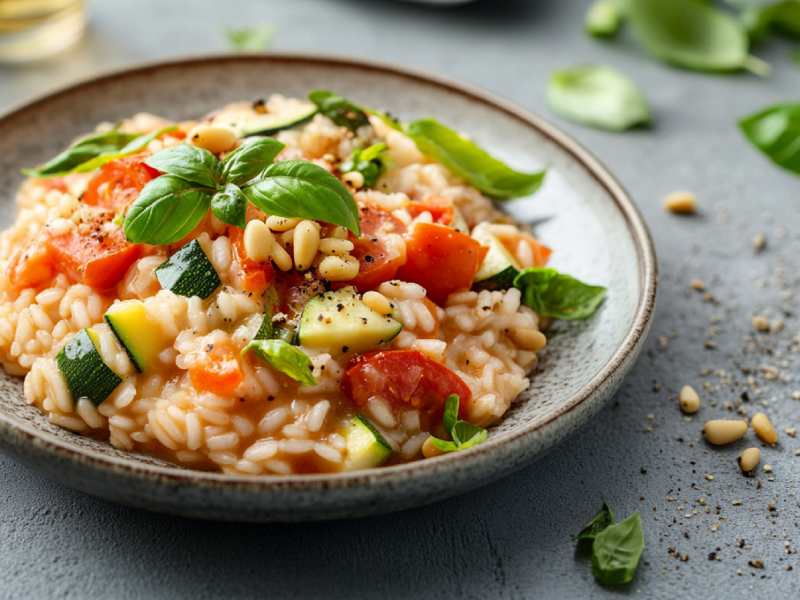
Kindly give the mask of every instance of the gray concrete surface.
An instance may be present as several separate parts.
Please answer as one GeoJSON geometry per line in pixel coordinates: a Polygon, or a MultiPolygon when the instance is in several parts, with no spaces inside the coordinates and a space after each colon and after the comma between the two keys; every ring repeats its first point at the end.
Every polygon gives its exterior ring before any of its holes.
{"type": "Polygon", "coordinates": [[[678,71],[649,60],[628,36],[610,45],[590,40],[580,31],[584,1],[484,0],[460,8],[436,9],[378,0],[219,1],[209,0],[96,0],[91,3],[91,30],[80,46],[54,60],[22,68],[0,67],[0,107],[70,80],[135,60],[222,50],[220,28],[267,20],[278,26],[275,49],[331,51],[400,61],[466,79],[548,116],[542,95],[549,70],[581,62],[608,62],[631,74],[650,96],[657,119],[654,129],[617,135],[591,130],[550,117],[598,155],[633,193],[651,227],[659,255],[662,278],[657,317],[645,352],[618,394],[596,419],[547,457],[506,480],[452,500],[390,516],[346,522],[258,526],[200,522],[139,511],[101,501],[45,480],[0,456],[0,598],[598,598],[618,595],[657,598],[797,598],[800,511],[796,492],[800,441],[782,430],[799,426],[800,401],[793,400],[797,321],[800,178],[779,171],[749,147],[736,128],[734,119],[781,100],[798,99],[800,68],[788,60],[788,44],[775,41],[757,52],[776,67],[769,80],[746,74],[719,76],[678,71]],[[603,497],[622,518],[638,510],[643,518],[646,546],[635,580],[622,587],[595,583],[587,556],[577,553],[569,538],[598,510],[603,497]],[[734,459],[748,445],[759,445],[752,435],[724,449],[707,446],[700,433],[705,419],[735,416],[724,406],[748,392],[741,405],[749,416],[762,409],[773,419],[781,439],[775,448],[765,448],[756,478],[740,475],[734,459]],[[694,190],[702,206],[697,216],[680,219],[661,210],[661,196],[676,189],[694,190]],[[675,396],[684,383],[702,390],[703,408],[693,420],[681,416],[675,396]],[[750,323],[756,313],[784,323],[779,332],[757,333],[750,323]],[[758,234],[766,235],[766,249],[754,253],[750,241],[758,234]],[[705,293],[689,288],[692,277],[705,282],[705,293]],[[763,560],[763,570],[747,565],[754,558],[763,560]]]}

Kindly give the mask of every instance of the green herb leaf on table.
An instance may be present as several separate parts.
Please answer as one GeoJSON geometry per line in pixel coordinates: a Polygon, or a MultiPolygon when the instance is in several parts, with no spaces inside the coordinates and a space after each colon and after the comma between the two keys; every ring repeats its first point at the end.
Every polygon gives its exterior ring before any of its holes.
{"type": "Polygon", "coordinates": [[[290,218],[314,219],[342,226],[360,237],[358,210],[354,199],[345,186],[325,169],[311,162],[300,160],[289,160],[275,163],[262,172],[261,179],[242,188],[244,193],[255,205],[269,214],[290,218]]]}
{"type": "Polygon", "coordinates": [[[792,51],[790,54],[790,59],[798,65],[800,65],[800,52],[796,51],[792,51]]]}
{"type": "Polygon", "coordinates": [[[246,225],[246,213],[248,200],[239,187],[232,183],[228,183],[218,192],[211,198],[211,207],[214,214],[219,220],[227,224],[235,226],[244,229],[246,225]]]}
{"type": "Polygon", "coordinates": [[[350,158],[341,164],[340,169],[341,173],[346,173],[354,171],[361,173],[364,178],[364,187],[372,187],[380,176],[386,169],[389,158],[382,154],[389,148],[383,143],[377,143],[363,150],[355,150],[350,158]]]}
{"type": "Polygon", "coordinates": [[[269,22],[248,27],[235,29],[227,28],[224,31],[225,39],[232,50],[240,52],[258,52],[268,49],[275,35],[275,29],[269,22]]]}
{"type": "Polygon", "coordinates": [[[606,65],[582,65],[554,72],[550,76],[547,87],[547,101],[553,112],[567,119],[582,124],[615,131],[622,131],[635,126],[650,123],[651,113],[648,102],[635,83],[617,69],[606,65]]]}
{"type": "Polygon", "coordinates": [[[308,99],[312,102],[319,108],[320,112],[330,119],[337,125],[345,127],[353,131],[362,126],[369,125],[369,121],[363,108],[350,102],[341,96],[326,90],[317,90],[308,94],[308,99]]]}
{"type": "Polygon", "coordinates": [[[522,302],[541,315],[566,320],[586,320],[594,314],[602,302],[606,291],[606,287],[588,285],[568,275],[559,273],[556,269],[535,267],[523,270],[514,280],[514,285],[522,291],[522,302]]]}
{"type": "Polygon", "coordinates": [[[216,156],[207,150],[186,144],[178,144],[151,155],[144,162],[149,166],[163,173],[170,174],[194,184],[209,188],[217,188],[221,183],[221,172],[220,163],[216,156]]]}
{"type": "Polygon", "coordinates": [[[445,408],[443,416],[443,425],[453,439],[453,441],[444,440],[431,436],[431,441],[436,448],[443,452],[450,452],[463,450],[482,442],[486,440],[488,436],[488,432],[482,428],[462,420],[458,420],[459,402],[459,396],[455,394],[451,394],[445,401],[445,408]]]}
{"type": "Polygon", "coordinates": [[[762,41],[772,32],[796,39],[800,37],[800,0],[783,0],[778,2],[768,3],[753,3],[747,4],[742,8],[741,19],[748,33],[751,43],[757,43],[762,41]]]}
{"type": "Polygon", "coordinates": [[[191,183],[173,175],[163,175],[152,180],[143,188],[135,202],[131,205],[123,223],[123,230],[128,240],[134,243],[146,243],[154,245],[169,244],[182,238],[194,229],[206,213],[215,190],[196,187],[191,183]]]}
{"type": "Polygon", "coordinates": [[[626,583],[632,580],[644,547],[644,543],[642,527],[638,512],[618,524],[609,526],[597,534],[592,545],[592,568],[594,576],[600,581],[606,583],[626,583]]]}
{"type": "Polygon", "coordinates": [[[589,35],[599,38],[610,38],[616,35],[622,23],[622,14],[617,2],[613,0],[596,0],[590,7],[585,16],[584,25],[585,30],[589,35]]]}
{"type": "Polygon", "coordinates": [[[587,539],[593,540],[599,533],[615,523],[615,517],[613,512],[604,499],[602,508],[588,524],[582,528],[578,535],[572,538],[572,541],[587,539]]]}
{"type": "Polygon", "coordinates": [[[242,353],[252,350],[260,360],[279,371],[287,375],[304,386],[317,386],[317,382],[311,373],[312,365],[310,358],[300,349],[280,339],[270,339],[268,340],[252,340],[245,348],[242,353]]]}
{"type": "Polygon", "coordinates": [[[739,121],[739,126],[752,144],[777,165],[796,174],[800,174],[800,102],[776,105],[744,118],[739,121]]]}
{"type": "Polygon", "coordinates": [[[273,164],[279,153],[285,148],[285,144],[271,138],[255,138],[254,141],[245,143],[225,157],[222,163],[222,180],[226,183],[230,183],[240,186],[256,178],[268,167],[273,164]]]}
{"type": "Polygon", "coordinates": [[[405,128],[405,132],[415,143],[420,152],[442,164],[458,176],[488,196],[500,200],[507,200],[532,194],[539,188],[545,175],[544,171],[528,174],[515,171],[451,129],[439,123],[434,118],[424,118],[408,124],[405,128]]]}

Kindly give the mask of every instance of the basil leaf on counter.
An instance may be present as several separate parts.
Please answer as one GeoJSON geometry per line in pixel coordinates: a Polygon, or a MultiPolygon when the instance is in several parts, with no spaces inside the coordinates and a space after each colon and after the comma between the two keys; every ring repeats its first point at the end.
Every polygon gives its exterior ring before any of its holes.
{"type": "Polygon", "coordinates": [[[609,130],[622,131],[635,126],[649,123],[651,119],[651,112],[647,101],[635,83],[617,69],[604,65],[582,65],[552,73],[547,84],[547,102],[553,112],[574,122],[609,130]]]}
{"type": "Polygon", "coordinates": [[[168,244],[178,240],[191,232],[201,220],[208,210],[212,196],[215,190],[195,187],[192,183],[172,175],[163,175],[148,182],[130,208],[123,222],[123,230],[128,240],[134,243],[146,243],[154,245],[168,244]]]}
{"type": "Polygon", "coordinates": [[[249,200],[268,214],[291,218],[300,218],[318,220],[344,227],[360,237],[358,210],[354,198],[340,181],[323,168],[309,161],[297,160],[276,162],[263,171],[260,180],[244,186],[242,190],[249,200]]]}
{"type": "Polygon", "coordinates": [[[568,275],[560,274],[556,269],[535,267],[522,270],[514,281],[514,285],[522,291],[522,302],[541,315],[566,320],[584,320],[589,318],[599,307],[606,291],[605,287],[588,285],[568,275]]]}
{"type": "Polygon", "coordinates": [[[644,547],[644,543],[642,527],[638,511],[630,517],[619,523],[608,527],[596,535],[592,547],[592,568],[594,576],[601,582],[621,584],[632,580],[644,547]]]}
{"type": "Polygon", "coordinates": [[[149,166],[159,171],[208,188],[217,188],[221,182],[220,162],[215,155],[205,149],[185,144],[178,144],[151,155],[144,162],[149,166]]]}
{"type": "Polygon", "coordinates": [[[405,128],[405,132],[415,143],[420,152],[435,160],[488,196],[502,201],[529,195],[535,192],[541,185],[545,172],[530,174],[515,171],[451,129],[439,123],[434,118],[424,118],[408,124],[405,128]]]}
{"type": "Polygon", "coordinates": [[[792,38],[800,38],[800,2],[796,0],[784,0],[779,2],[769,3],[746,4],[743,8],[741,14],[741,19],[748,32],[751,43],[761,42],[771,31],[792,38]]]}
{"type": "Polygon", "coordinates": [[[224,31],[226,41],[232,50],[242,52],[257,52],[265,50],[270,46],[275,34],[275,29],[270,23],[263,23],[254,26],[237,29],[227,28],[224,31]]]}
{"type": "Polygon", "coordinates": [[[244,144],[226,156],[222,163],[222,180],[227,183],[231,183],[240,186],[255,178],[274,162],[279,153],[285,148],[285,144],[271,138],[257,138],[253,141],[244,144]]]}
{"type": "Polygon", "coordinates": [[[800,52],[796,51],[792,51],[790,54],[790,58],[796,65],[800,65],[800,52]]]}
{"type": "Polygon", "coordinates": [[[616,35],[622,23],[622,15],[619,7],[616,1],[612,0],[596,0],[590,7],[586,14],[584,22],[585,31],[591,36],[601,38],[610,38],[616,35]]]}
{"type": "Polygon", "coordinates": [[[214,214],[219,220],[227,224],[235,226],[244,229],[246,225],[246,213],[248,200],[239,187],[232,183],[228,183],[218,192],[211,199],[211,207],[214,214]]]}
{"type": "Polygon", "coordinates": [[[581,530],[578,535],[572,538],[572,542],[583,539],[595,539],[598,534],[610,526],[614,525],[615,521],[615,515],[604,499],[603,504],[601,509],[593,519],[585,526],[581,530]]]}
{"type": "Polygon", "coordinates": [[[88,161],[107,154],[118,153],[130,143],[140,137],[138,134],[123,133],[115,130],[107,132],[85,136],[55,157],[37,169],[23,169],[22,173],[29,177],[44,178],[50,178],[69,174],[88,161]]]}
{"type": "Polygon", "coordinates": [[[800,102],[776,105],[744,118],[739,121],[739,126],[752,144],[777,165],[794,173],[800,174],[800,102]]]}
{"type": "Polygon", "coordinates": [[[462,420],[458,420],[459,402],[459,396],[456,394],[452,394],[445,401],[445,408],[443,416],[443,425],[453,439],[453,441],[442,440],[433,436],[430,437],[431,441],[436,448],[443,452],[451,452],[465,449],[482,442],[486,440],[488,436],[488,432],[482,428],[462,420]]]}
{"type": "Polygon", "coordinates": [[[298,348],[278,339],[270,339],[268,340],[253,340],[244,348],[242,355],[250,349],[263,362],[292,378],[303,386],[313,386],[318,384],[312,373],[312,362],[308,355],[298,348]]]}
{"type": "Polygon", "coordinates": [[[365,113],[364,109],[350,102],[341,96],[325,90],[317,90],[308,94],[308,99],[312,102],[319,108],[320,112],[326,116],[337,125],[346,127],[352,131],[362,126],[369,125],[369,121],[365,113]]]}
{"type": "Polygon", "coordinates": [[[700,71],[734,71],[744,68],[761,75],[767,75],[770,69],[768,64],[748,54],[749,40],[743,24],[732,16],[703,0],[627,0],[625,14],[639,41],[650,54],[663,61],[683,68],[700,71]]]}

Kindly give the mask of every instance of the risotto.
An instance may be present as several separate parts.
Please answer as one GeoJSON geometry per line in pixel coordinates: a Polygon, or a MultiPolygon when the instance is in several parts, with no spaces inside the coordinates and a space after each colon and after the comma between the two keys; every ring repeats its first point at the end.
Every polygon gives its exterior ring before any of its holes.
{"type": "Polygon", "coordinates": [[[8,373],[24,377],[24,396],[54,424],[84,435],[106,438],[116,448],[147,453],[192,468],[251,475],[334,472],[407,462],[465,448],[486,438],[485,427],[500,418],[523,389],[546,341],[525,287],[514,283],[521,273],[542,270],[550,251],[496,208],[486,193],[500,199],[531,193],[542,177],[512,171],[454,132],[441,130],[519,178],[515,195],[500,180],[476,187],[477,175],[458,171],[437,153],[418,132],[332,94],[320,92],[309,101],[273,96],[266,101],[229,105],[199,121],[174,123],[141,113],[114,127],[105,123],[50,162],[30,172],[17,195],[18,217],[0,237],[0,361],[8,373]]]}

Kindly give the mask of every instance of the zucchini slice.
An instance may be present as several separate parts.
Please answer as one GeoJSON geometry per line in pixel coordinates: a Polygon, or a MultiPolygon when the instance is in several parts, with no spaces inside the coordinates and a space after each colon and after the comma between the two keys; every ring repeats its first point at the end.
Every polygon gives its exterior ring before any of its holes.
{"type": "Polygon", "coordinates": [[[403,329],[403,324],[389,316],[382,315],[369,308],[360,298],[354,287],[349,286],[337,291],[327,292],[311,299],[303,310],[298,329],[298,343],[308,348],[331,349],[344,352],[350,350],[359,352],[390,341],[403,329]]]}
{"type": "Polygon", "coordinates": [[[190,242],[173,255],[170,259],[155,269],[156,276],[163,289],[171,291],[175,294],[188,297],[197,296],[204,300],[210,295],[221,285],[221,281],[212,264],[203,250],[197,239],[190,242]]]}
{"type": "Polygon", "coordinates": [[[391,452],[391,448],[383,437],[370,421],[360,415],[356,415],[345,427],[342,434],[346,441],[346,455],[342,471],[350,471],[377,467],[384,463],[391,452]]]}
{"type": "Polygon", "coordinates": [[[56,357],[56,362],[60,372],[66,381],[75,403],[82,398],[87,398],[97,407],[107,399],[123,380],[104,363],[97,347],[98,341],[96,332],[89,329],[82,329],[63,347],[56,357]]]}
{"type": "Polygon", "coordinates": [[[158,356],[162,351],[171,345],[171,339],[165,333],[158,323],[148,320],[143,302],[139,300],[128,300],[114,304],[105,315],[104,319],[125,349],[138,372],[143,372],[148,368],[159,363],[158,356]]]}
{"type": "Polygon", "coordinates": [[[249,107],[245,109],[226,111],[214,116],[209,125],[216,125],[225,126],[233,129],[239,137],[259,136],[270,136],[282,130],[297,126],[311,119],[318,111],[316,105],[307,101],[299,101],[288,104],[280,113],[261,112],[249,107]]]}
{"type": "Polygon", "coordinates": [[[474,278],[473,289],[481,290],[485,289],[494,290],[508,289],[512,287],[515,277],[520,273],[520,267],[515,259],[502,243],[488,228],[488,224],[482,223],[475,227],[472,233],[473,238],[489,249],[474,278]]]}

